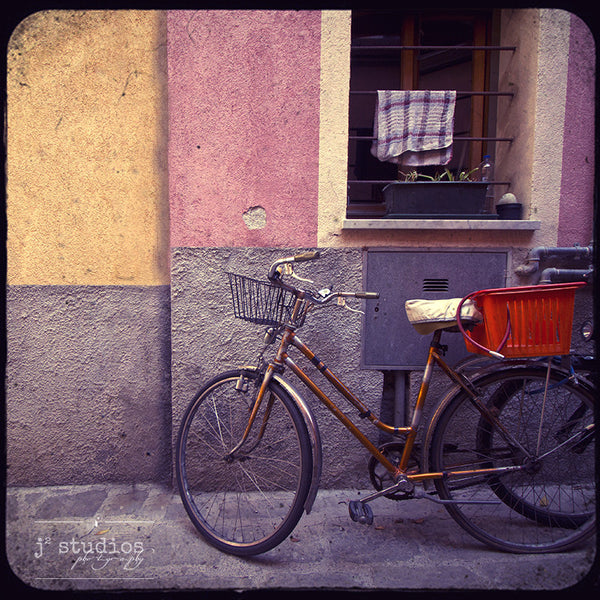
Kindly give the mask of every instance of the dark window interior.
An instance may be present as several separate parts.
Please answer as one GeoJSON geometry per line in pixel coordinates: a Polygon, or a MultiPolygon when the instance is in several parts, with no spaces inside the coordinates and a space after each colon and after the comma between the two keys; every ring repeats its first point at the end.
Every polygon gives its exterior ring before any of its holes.
{"type": "MultiPolygon", "coordinates": [[[[492,11],[451,12],[447,13],[420,11],[353,11],[349,116],[348,217],[376,218],[385,215],[381,191],[388,182],[404,178],[396,164],[380,162],[370,152],[373,136],[373,121],[378,89],[457,90],[452,162],[445,166],[455,173],[476,168],[486,154],[494,154],[495,102],[497,93],[495,72],[499,47],[492,47],[492,11]]],[[[445,167],[430,166],[418,169],[421,173],[434,175],[445,167]]]]}

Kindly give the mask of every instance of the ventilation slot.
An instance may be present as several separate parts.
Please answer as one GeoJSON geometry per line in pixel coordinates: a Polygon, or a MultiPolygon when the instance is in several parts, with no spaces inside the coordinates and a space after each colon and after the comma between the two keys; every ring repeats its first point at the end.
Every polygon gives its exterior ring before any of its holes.
{"type": "Polygon", "coordinates": [[[448,292],[449,286],[448,279],[441,279],[427,278],[423,280],[423,292],[448,292]]]}

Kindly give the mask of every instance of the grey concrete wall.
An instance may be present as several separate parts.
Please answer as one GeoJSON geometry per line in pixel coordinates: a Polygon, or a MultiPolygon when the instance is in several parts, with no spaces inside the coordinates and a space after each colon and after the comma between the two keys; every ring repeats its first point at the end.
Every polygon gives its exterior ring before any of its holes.
{"type": "Polygon", "coordinates": [[[75,484],[109,481],[123,482],[166,481],[170,480],[170,315],[168,286],[9,286],[7,293],[7,370],[6,374],[8,483],[15,485],[75,484]]]}
{"type": "MultiPolygon", "coordinates": [[[[262,345],[264,328],[234,318],[226,270],[264,279],[271,261],[302,249],[254,248],[184,248],[172,250],[172,286],[9,286],[7,290],[7,362],[6,371],[8,482],[12,485],[70,484],[74,483],[172,481],[172,445],[183,411],[201,384],[216,374],[240,364],[254,364],[262,345]]],[[[333,306],[311,314],[299,334],[373,411],[391,420],[390,400],[382,401],[384,377],[380,371],[360,370],[362,315],[333,306]]],[[[325,466],[323,481],[324,487],[367,485],[368,453],[291,374],[287,376],[305,394],[318,419],[323,434],[325,466]]],[[[322,249],[323,259],[298,266],[298,274],[314,278],[319,286],[353,290],[362,289],[363,253],[359,248],[322,249]]],[[[591,354],[592,344],[581,341],[578,328],[594,313],[590,288],[577,294],[574,324],[573,348],[591,354]]],[[[355,419],[357,415],[301,356],[298,361],[355,419]]],[[[427,416],[447,386],[442,375],[432,387],[427,416]]],[[[363,421],[360,428],[377,444],[381,433],[363,421]]],[[[420,372],[411,376],[411,396],[416,393],[420,372]]],[[[447,342],[461,345],[460,336],[453,335],[447,342]]]]}
{"type": "MultiPolygon", "coordinates": [[[[220,372],[241,364],[255,364],[262,345],[265,327],[234,318],[228,282],[225,272],[229,271],[264,280],[269,266],[275,260],[303,249],[253,248],[175,248],[172,255],[172,335],[173,423],[176,432],[184,409],[203,383],[220,372]]],[[[361,315],[336,306],[310,314],[299,335],[339,377],[376,413],[380,412],[383,378],[381,372],[360,370],[361,315]]],[[[368,454],[356,440],[304,387],[289,371],[287,377],[306,397],[320,425],[324,449],[324,469],[322,483],[323,487],[350,486],[368,483],[367,468],[368,454]]],[[[318,289],[333,285],[333,289],[357,291],[362,289],[362,250],[353,248],[322,250],[322,259],[297,266],[297,274],[316,280],[318,289]]],[[[300,354],[294,351],[294,357],[316,381],[323,382],[323,389],[334,396],[346,413],[359,421],[357,411],[347,404],[300,354]]],[[[361,421],[361,429],[376,443],[380,432],[361,421]]],[[[360,301],[354,301],[354,307],[361,308],[360,301]]]]}

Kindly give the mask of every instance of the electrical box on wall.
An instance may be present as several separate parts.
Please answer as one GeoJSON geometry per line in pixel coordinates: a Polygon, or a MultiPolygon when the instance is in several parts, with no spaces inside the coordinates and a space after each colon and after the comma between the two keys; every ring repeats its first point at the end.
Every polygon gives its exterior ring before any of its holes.
{"type": "MultiPolygon", "coordinates": [[[[361,364],[362,368],[385,370],[411,370],[424,368],[431,336],[420,336],[408,321],[405,310],[405,301],[409,299],[437,299],[463,297],[474,290],[501,287],[505,286],[507,269],[508,252],[500,250],[452,250],[434,249],[430,250],[384,249],[374,249],[366,250],[364,260],[364,290],[379,292],[379,300],[366,302],[363,326],[361,364]]],[[[459,334],[445,334],[441,342],[450,346],[445,358],[450,365],[468,355],[464,342],[459,334]]]]}

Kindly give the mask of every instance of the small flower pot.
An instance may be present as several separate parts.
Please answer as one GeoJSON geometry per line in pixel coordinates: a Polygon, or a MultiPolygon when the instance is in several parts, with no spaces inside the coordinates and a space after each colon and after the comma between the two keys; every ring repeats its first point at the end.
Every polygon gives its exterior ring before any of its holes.
{"type": "Polygon", "coordinates": [[[496,205],[496,211],[500,220],[520,220],[522,217],[522,203],[508,203],[506,204],[500,204],[496,205]]]}

